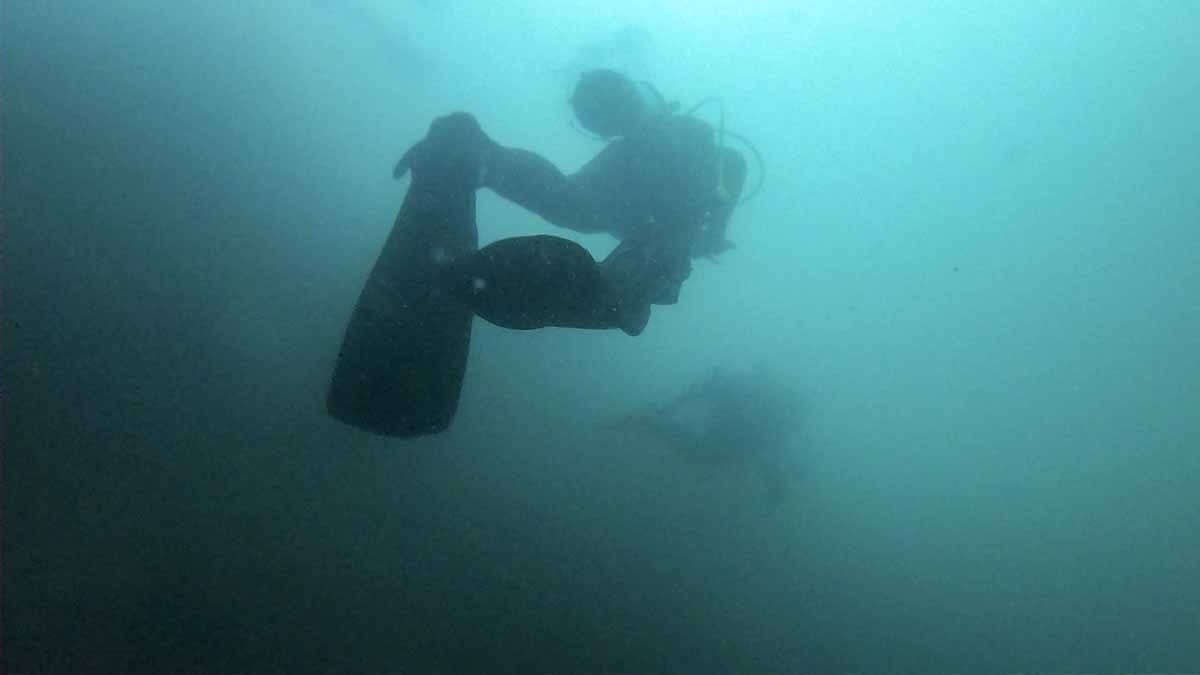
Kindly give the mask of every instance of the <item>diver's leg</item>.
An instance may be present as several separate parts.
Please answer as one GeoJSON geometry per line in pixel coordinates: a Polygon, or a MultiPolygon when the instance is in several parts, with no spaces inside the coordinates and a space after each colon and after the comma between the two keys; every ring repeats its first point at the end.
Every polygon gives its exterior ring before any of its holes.
{"type": "Polygon", "coordinates": [[[613,143],[600,153],[575,177],[567,177],[552,162],[530,151],[499,145],[485,134],[473,116],[461,112],[441,117],[434,121],[427,136],[411,148],[394,167],[393,176],[398,179],[411,169],[415,174],[422,173],[450,176],[462,186],[474,189],[485,187],[556,225],[588,233],[611,230],[612,225],[609,204],[612,200],[608,186],[610,179],[623,174],[622,163],[627,153],[620,143],[613,143]]]}
{"type": "Polygon", "coordinates": [[[677,302],[682,284],[690,274],[691,266],[686,246],[661,237],[634,236],[623,241],[600,265],[605,287],[616,306],[617,320],[624,331],[634,336],[642,332],[649,319],[652,304],[669,305],[677,302]]]}
{"type": "Polygon", "coordinates": [[[537,214],[552,224],[585,233],[612,232],[620,218],[616,213],[622,200],[621,187],[629,173],[630,152],[624,143],[617,141],[610,144],[574,175],[566,176],[550,161],[530,151],[499,146],[489,156],[485,185],[501,196],[537,214]]]}
{"type": "Polygon", "coordinates": [[[597,198],[584,187],[562,173],[552,162],[530,151],[498,146],[489,156],[483,185],[506,199],[536,214],[552,224],[586,233],[602,231],[609,225],[597,198]]]}

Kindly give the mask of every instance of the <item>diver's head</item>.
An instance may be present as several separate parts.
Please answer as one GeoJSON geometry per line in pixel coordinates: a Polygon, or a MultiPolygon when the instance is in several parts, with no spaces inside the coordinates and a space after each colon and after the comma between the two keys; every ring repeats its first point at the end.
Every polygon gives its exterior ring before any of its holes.
{"type": "Polygon", "coordinates": [[[616,71],[608,69],[598,69],[583,72],[570,101],[581,125],[590,132],[605,138],[629,135],[650,118],[670,109],[660,95],[649,83],[637,82],[616,71]]]}

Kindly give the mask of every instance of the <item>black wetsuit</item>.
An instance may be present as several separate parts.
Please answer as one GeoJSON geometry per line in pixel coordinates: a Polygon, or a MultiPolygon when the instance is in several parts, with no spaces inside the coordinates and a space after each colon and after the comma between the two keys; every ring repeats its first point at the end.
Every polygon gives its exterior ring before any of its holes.
{"type": "Polygon", "coordinates": [[[463,194],[484,186],[559,226],[587,233],[608,232],[622,243],[599,265],[580,245],[557,237],[519,237],[502,240],[446,267],[445,282],[482,317],[504,327],[524,329],[552,326],[591,328],[619,327],[633,336],[640,333],[648,320],[650,304],[673,304],[691,269],[691,257],[718,253],[725,244],[725,229],[744,182],[746,165],[739,152],[717,146],[711,126],[691,116],[667,115],[650,120],[636,132],[615,140],[574,175],[565,175],[549,161],[529,151],[499,146],[486,137],[471,116],[459,113],[437,120],[412,170],[418,175],[420,159],[441,156],[438,171],[460,176],[463,194]]]}

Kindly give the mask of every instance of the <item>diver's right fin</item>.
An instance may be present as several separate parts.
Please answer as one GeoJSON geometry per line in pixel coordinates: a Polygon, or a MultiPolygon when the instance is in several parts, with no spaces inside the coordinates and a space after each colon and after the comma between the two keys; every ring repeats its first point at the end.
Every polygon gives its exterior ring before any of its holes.
{"type": "Polygon", "coordinates": [[[405,176],[411,168],[415,153],[420,145],[420,141],[411,147],[396,163],[393,170],[393,178],[399,180],[405,176]]]}
{"type": "Polygon", "coordinates": [[[485,246],[475,254],[448,266],[442,275],[441,282],[454,296],[471,308],[482,318],[500,327],[518,330],[527,330],[553,326],[590,329],[606,329],[617,325],[614,308],[605,303],[603,281],[595,261],[586,249],[574,241],[547,235],[505,238],[485,246]]]}

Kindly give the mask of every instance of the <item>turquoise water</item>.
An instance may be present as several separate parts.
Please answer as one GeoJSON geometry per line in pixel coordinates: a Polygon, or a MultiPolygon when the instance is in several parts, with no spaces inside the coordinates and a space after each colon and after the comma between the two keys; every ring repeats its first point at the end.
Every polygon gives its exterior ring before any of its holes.
{"type": "MultiPolygon", "coordinates": [[[[1200,5],[1191,2],[757,3],[421,3],[417,2],[89,3],[4,3],[2,44],[3,262],[3,670],[7,672],[569,673],[636,672],[1179,672],[1200,666],[1200,388],[1200,5]],[[581,68],[620,67],[688,106],[712,95],[723,98],[727,124],[763,151],[764,190],[735,213],[729,236],[738,246],[716,264],[698,260],[677,306],[657,308],[643,336],[562,330],[506,332],[477,320],[463,402],[451,432],[413,443],[364,436],[324,416],[323,393],[348,313],[405,193],[390,167],[438,114],[468,109],[500,143],[534,150],[573,171],[603,147],[572,128],[566,97],[581,68]],[[744,471],[693,467],[649,440],[604,430],[602,420],[676,395],[713,367],[758,364],[788,379],[801,394],[804,421],[790,448],[804,479],[779,509],[763,510],[757,482],[744,471]]],[[[485,191],[478,199],[481,239],[560,231],[485,191]]],[[[600,257],[616,242],[593,234],[574,237],[600,257]]]]}

